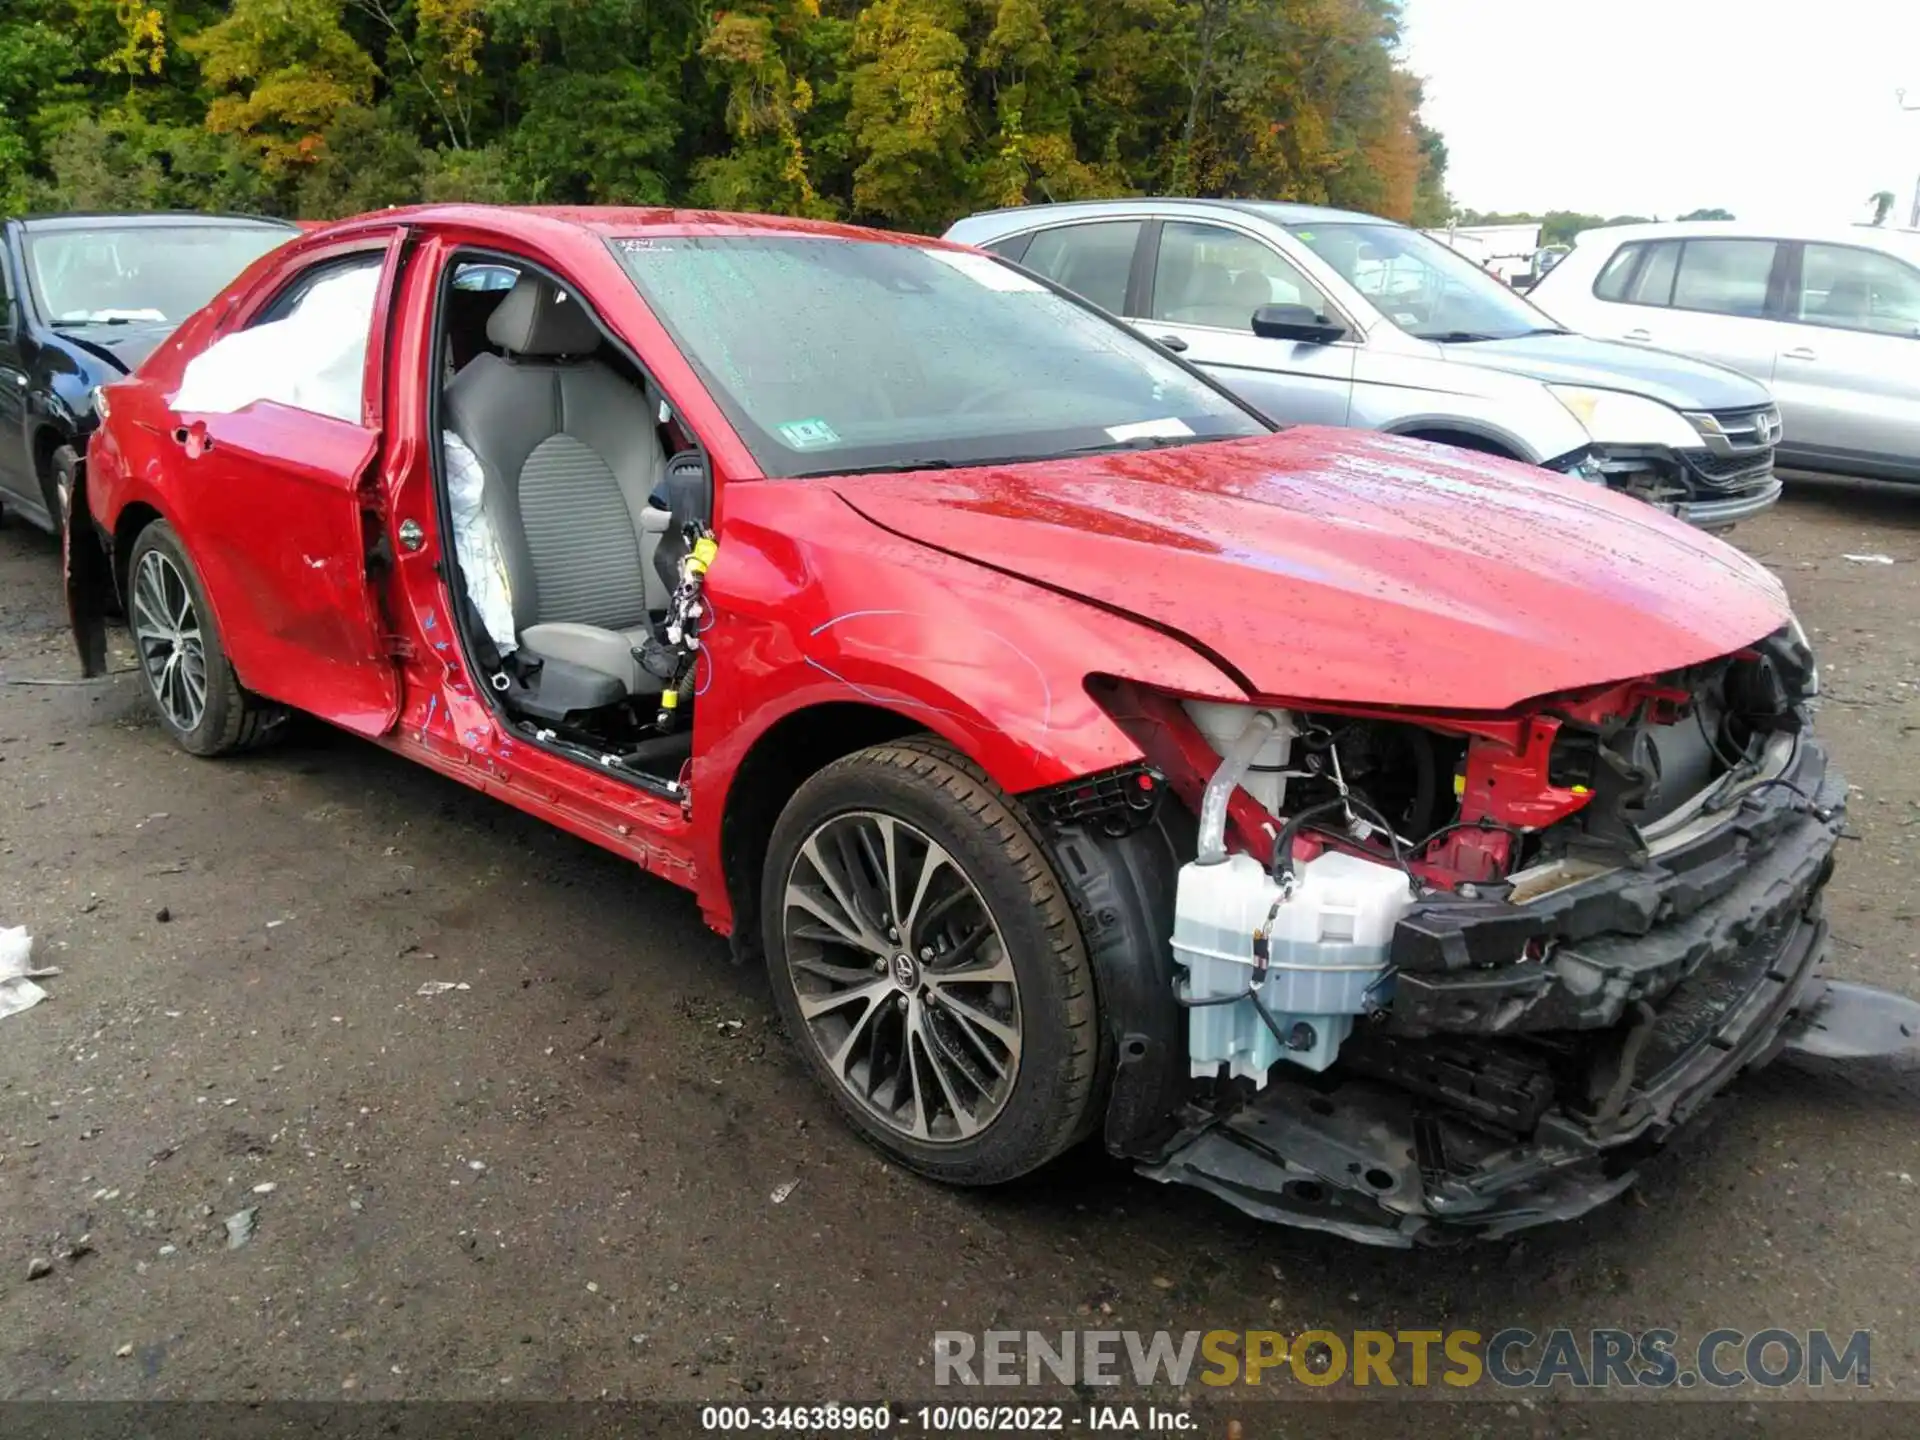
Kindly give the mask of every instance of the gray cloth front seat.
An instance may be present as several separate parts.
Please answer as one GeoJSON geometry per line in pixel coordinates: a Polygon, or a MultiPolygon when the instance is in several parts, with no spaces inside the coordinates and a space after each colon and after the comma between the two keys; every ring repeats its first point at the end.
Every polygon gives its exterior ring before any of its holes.
{"type": "Polygon", "coordinates": [[[1861,324],[1868,320],[1872,306],[1871,290],[1865,277],[1857,274],[1843,274],[1835,279],[1818,311],[1819,317],[1847,323],[1861,324]]]}
{"type": "Polygon", "coordinates": [[[1243,329],[1250,327],[1253,310],[1267,301],[1253,298],[1244,282],[1249,276],[1236,277],[1225,265],[1210,260],[1193,264],[1176,311],[1168,317],[1179,323],[1243,329]]]}
{"type": "Polygon", "coordinates": [[[508,355],[480,354],[461,369],[445,390],[446,423],[478,457],[484,474],[484,507],[505,563],[518,642],[528,653],[616,678],[624,694],[657,694],[662,686],[633,659],[632,649],[650,636],[648,609],[664,609],[667,600],[651,561],[669,514],[648,503],[667,463],[645,393],[590,356],[601,346],[601,333],[581,306],[541,277],[524,274],[487,320],[487,338],[508,355]]]}

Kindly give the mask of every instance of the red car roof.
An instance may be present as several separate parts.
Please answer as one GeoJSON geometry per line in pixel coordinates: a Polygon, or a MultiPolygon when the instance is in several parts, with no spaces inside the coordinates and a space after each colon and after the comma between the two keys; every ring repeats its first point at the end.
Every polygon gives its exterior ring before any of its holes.
{"type": "Polygon", "coordinates": [[[398,220],[422,224],[491,229],[510,234],[527,233],[554,222],[602,237],[653,235],[735,235],[750,234],[830,237],[851,240],[962,248],[932,237],[884,231],[866,227],[783,216],[670,207],[517,207],[467,204],[436,204],[393,208],[333,222],[298,221],[303,230],[324,229],[333,224],[345,230],[371,224],[388,224],[398,220]]]}

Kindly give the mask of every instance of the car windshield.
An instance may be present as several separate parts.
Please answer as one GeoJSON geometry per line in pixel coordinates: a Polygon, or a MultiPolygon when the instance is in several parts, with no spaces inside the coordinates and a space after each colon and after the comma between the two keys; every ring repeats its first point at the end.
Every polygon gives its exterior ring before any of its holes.
{"type": "Polygon", "coordinates": [[[1501,339],[1560,330],[1552,321],[1493,276],[1462,255],[1416,230],[1388,224],[1335,223],[1294,225],[1291,232],[1344,277],[1399,329],[1415,338],[1453,342],[1501,339]]]}
{"type": "Polygon", "coordinates": [[[907,244],[806,236],[698,237],[616,239],[613,249],[770,477],[920,469],[1031,459],[1266,433],[1266,424],[1125,329],[988,255],[907,244]]]}
{"type": "Polygon", "coordinates": [[[254,259],[294,237],[296,231],[276,226],[248,224],[195,225],[29,231],[26,244],[29,277],[41,312],[56,326],[178,323],[207,303],[254,259]]]}

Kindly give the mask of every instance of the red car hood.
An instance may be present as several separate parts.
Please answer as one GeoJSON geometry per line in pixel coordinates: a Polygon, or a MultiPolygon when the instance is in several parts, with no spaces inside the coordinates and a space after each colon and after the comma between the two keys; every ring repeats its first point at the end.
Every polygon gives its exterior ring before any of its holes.
{"type": "Polygon", "coordinates": [[[1264,697],[1478,711],[1500,711],[1532,697],[1671,670],[1737,651],[1788,622],[1781,584],[1742,553],[1636,501],[1516,463],[1362,432],[1303,427],[1257,439],[1030,464],[825,481],[870,521],[915,540],[1135,616],[1191,639],[1264,697]]]}

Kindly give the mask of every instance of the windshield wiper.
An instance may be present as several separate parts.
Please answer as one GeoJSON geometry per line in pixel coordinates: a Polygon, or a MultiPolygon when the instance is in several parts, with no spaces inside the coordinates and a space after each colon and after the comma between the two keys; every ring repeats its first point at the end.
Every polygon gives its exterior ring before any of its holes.
{"type": "Polygon", "coordinates": [[[1114,440],[1057,452],[1062,456],[1164,449],[1205,442],[1210,439],[1225,438],[1194,435],[1150,435],[1133,437],[1125,440],[1114,440]]]}
{"type": "Polygon", "coordinates": [[[1473,343],[1490,341],[1507,337],[1496,336],[1484,333],[1456,330],[1437,333],[1417,332],[1414,338],[1440,343],[1473,343]]]}
{"type": "Polygon", "coordinates": [[[914,458],[853,467],[824,469],[794,473],[786,478],[803,479],[898,473],[959,468],[982,468],[1000,465],[1034,463],[1091,454],[1151,450],[1194,444],[1226,437],[1186,436],[1141,436],[1060,450],[983,457],[962,461],[940,458],[914,458]]]}
{"type": "Polygon", "coordinates": [[[95,326],[124,326],[139,323],[156,323],[149,321],[137,321],[122,314],[104,317],[84,317],[54,320],[52,324],[54,328],[77,328],[95,326]]]}
{"type": "MultiPolygon", "coordinates": [[[[947,459],[925,458],[912,458],[860,466],[797,472],[786,478],[798,479],[827,478],[872,474],[899,473],[956,468],[957,462],[947,459]]],[[[970,465],[1000,463],[993,460],[966,463],[970,465]]]]}

